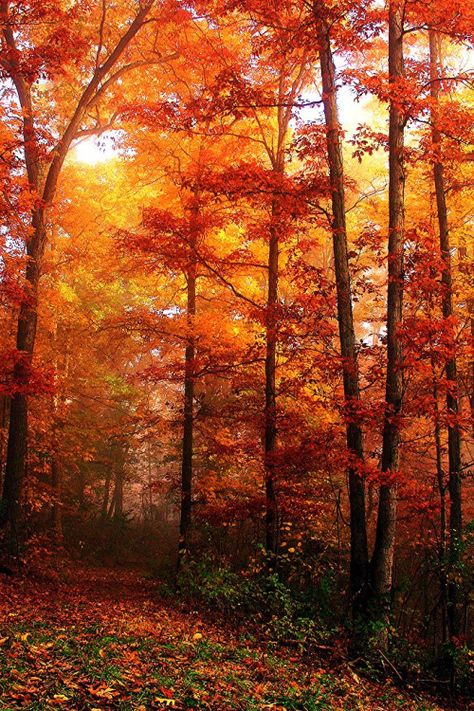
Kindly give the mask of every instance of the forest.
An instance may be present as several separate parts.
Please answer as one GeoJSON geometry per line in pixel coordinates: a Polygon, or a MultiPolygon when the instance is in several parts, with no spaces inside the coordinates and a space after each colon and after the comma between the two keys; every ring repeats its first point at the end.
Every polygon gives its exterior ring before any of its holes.
{"type": "Polygon", "coordinates": [[[474,358],[474,239],[474,1],[465,0],[0,0],[0,705],[0,709],[295,709],[414,710],[468,709],[474,698],[474,358]]]}

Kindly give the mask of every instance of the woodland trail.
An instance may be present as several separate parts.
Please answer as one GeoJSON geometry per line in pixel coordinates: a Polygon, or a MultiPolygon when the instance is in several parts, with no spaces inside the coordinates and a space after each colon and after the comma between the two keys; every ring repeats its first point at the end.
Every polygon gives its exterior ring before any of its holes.
{"type": "Polygon", "coordinates": [[[224,710],[295,709],[311,711],[317,709],[361,709],[369,711],[399,709],[434,711],[441,708],[432,702],[397,691],[389,682],[379,685],[361,678],[346,665],[305,660],[293,650],[263,642],[248,632],[220,626],[207,619],[203,613],[185,610],[171,599],[159,597],[157,584],[135,572],[100,569],[68,571],[65,581],[36,581],[15,577],[0,581],[0,709],[132,709],[137,710],[171,708],[224,710]]]}

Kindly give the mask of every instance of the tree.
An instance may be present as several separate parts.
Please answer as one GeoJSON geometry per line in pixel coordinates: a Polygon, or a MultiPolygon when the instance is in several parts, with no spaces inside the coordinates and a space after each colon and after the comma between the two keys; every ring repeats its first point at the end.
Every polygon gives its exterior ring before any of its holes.
{"type": "MultiPolygon", "coordinates": [[[[400,420],[403,401],[403,361],[401,332],[403,315],[404,245],[404,132],[405,118],[402,104],[404,71],[403,40],[403,2],[391,0],[389,7],[389,37],[388,41],[390,97],[389,130],[389,212],[387,322],[387,369],[381,469],[387,480],[380,485],[376,535],[370,575],[372,601],[369,603],[374,606],[374,614],[387,621],[392,583],[396,520],[397,492],[396,480],[399,466],[400,420]]],[[[387,643],[387,629],[379,640],[384,647],[387,643]]]]}
{"type": "Polygon", "coordinates": [[[186,312],[188,339],[185,351],[185,357],[183,431],[181,496],[178,561],[186,551],[189,544],[189,533],[191,522],[192,490],[192,476],[194,405],[195,353],[196,349],[194,333],[194,320],[196,313],[196,285],[197,269],[196,258],[197,236],[199,213],[199,195],[193,192],[189,209],[189,253],[186,274],[187,295],[186,302],[186,312]]]}
{"type": "MultiPolygon", "coordinates": [[[[447,378],[449,382],[446,397],[446,404],[448,412],[448,447],[450,514],[449,518],[450,540],[450,567],[455,570],[460,558],[460,547],[462,531],[461,460],[461,437],[458,416],[459,411],[457,369],[453,328],[447,323],[453,319],[451,254],[444,174],[442,159],[442,140],[437,113],[437,104],[440,96],[439,55],[438,48],[440,39],[435,30],[430,27],[429,34],[430,72],[430,93],[433,103],[431,116],[432,128],[433,170],[439,234],[439,243],[443,264],[441,279],[443,289],[442,296],[442,313],[451,334],[450,354],[445,366],[447,378]]],[[[448,616],[450,636],[457,637],[461,630],[458,585],[451,577],[448,587],[448,616]]]]}
{"type": "Polygon", "coordinates": [[[331,36],[327,10],[323,3],[315,0],[313,7],[317,31],[326,132],[326,140],[331,190],[334,263],[336,278],[338,319],[346,415],[346,434],[349,457],[349,488],[351,543],[350,588],[354,623],[356,628],[361,625],[360,615],[364,611],[368,580],[368,550],[366,520],[365,485],[361,469],[364,461],[362,428],[358,418],[360,398],[357,354],[353,318],[351,281],[349,269],[343,159],[340,123],[338,119],[336,73],[331,47],[331,36]]]}
{"type": "Polygon", "coordinates": [[[307,51],[295,39],[288,24],[298,29],[302,11],[290,5],[281,9],[287,23],[281,21],[280,12],[259,3],[243,2],[242,11],[250,13],[254,44],[255,59],[261,64],[262,50],[269,66],[265,67],[268,77],[253,77],[254,83],[243,89],[243,99],[236,93],[237,105],[246,107],[256,124],[258,140],[264,148],[270,165],[275,187],[270,196],[270,210],[268,230],[267,291],[265,318],[265,350],[264,457],[265,479],[265,546],[271,556],[277,555],[279,532],[276,467],[277,451],[277,359],[279,323],[279,254],[282,242],[285,238],[285,202],[283,186],[291,120],[294,115],[297,99],[308,81],[310,74],[310,65],[307,51]],[[265,126],[260,117],[261,110],[267,108],[273,109],[274,125],[265,126]],[[257,20],[255,24],[252,20],[253,12],[257,20]]]}
{"type": "MultiPolygon", "coordinates": [[[[89,110],[96,105],[111,84],[132,65],[124,65],[113,73],[114,68],[139,30],[144,24],[153,4],[153,0],[149,0],[138,9],[129,26],[110,51],[106,50],[102,40],[107,7],[103,6],[96,43],[86,50],[96,49],[93,65],[89,65],[89,77],[79,90],[77,101],[66,122],[59,139],[45,150],[38,127],[38,110],[35,106],[34,87],[44,74],[53,81],[60,72],[61,51],[65,51],[73,40],[72,29],[55,37],[56,25],[53,25],[53,35],[45,40],[59,45],[59,52],[48,56],[42,46],[37,46],[30,57],[22,58],[21,49],[25,31],[31,31],[30,27],[24,28],[12,12],[8,0],[2,0],[0,8],[3,27],[2,34],[2,69],[14,84],[21,112],[20,120],[23,142],[24,163],[31,191],[34,197],[31,213],[31,233],[27,241],[27,262],[25,276],[26,293],[20,307],[16,343],[18,355],[14,373],[15,381],[28,384],[36,339],[37,321],[38,287],[47,237],[47,215],[55,196],[62,167],[71,144],[80,133],[89,110]]],[[[11,405],[6,468],[3,486],[1,522],[10,526],[13,536],[17,535],[18,516],[26,459],[28,428],[28,399],[25,392],[16,392],[12,399],[11,405]]],[[[36,3],[30,10],[33,28],[35,17],[41,16],[41,3],[36,3]]],[[[55,6],[50,12],[63,14],[66,21],[74,17],[75,12],[65,13],[55,6]]],[[[29,39],[35,47],[35,38],[33,34],[29,39]]]]}

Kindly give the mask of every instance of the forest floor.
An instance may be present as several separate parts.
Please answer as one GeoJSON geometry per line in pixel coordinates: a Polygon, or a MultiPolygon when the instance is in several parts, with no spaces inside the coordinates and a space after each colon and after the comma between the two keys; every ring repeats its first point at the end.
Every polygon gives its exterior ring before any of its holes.
{"type": "Polygon", "coordinates": [[[137,573],[99,569],[78,569],[61,581],[41,581],[14,577],[0,580],[0,709],[205,709],[218,710],[297,709],[354,709],[390,711],[394,709],[433,711],[443,708],[430,699],[398,690],[389,682],[378,684],[360,677],[348,664],[305,660],[296,652],[261,641],[251,634],[218,625],[203,614],[187,610],[173,600],[160,598],[156,584],[137,573]]]}

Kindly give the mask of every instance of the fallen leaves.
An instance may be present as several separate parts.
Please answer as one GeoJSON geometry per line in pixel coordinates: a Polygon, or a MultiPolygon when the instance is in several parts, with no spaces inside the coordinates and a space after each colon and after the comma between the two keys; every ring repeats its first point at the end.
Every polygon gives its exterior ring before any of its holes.
{"type": "Polygon", "coordinates": [[[53,702],[58,704],[62,704],[70,701],[70,697],[67,696],[63,694],[54,694],[52,698],[53,702]]]}
{"type": "MultiPolygon", "coordinates": [[[[200,615],[184,613],[170,601],[158,601],[154,584],[134,579],[128,574],[89,570],[75,576],[75,582],[57,587],[52,595],[45,582],[39,586],[28,581],[4,584],[0,601],[0,648],[0,676],[3,682],[1,709],[88,709],[92,711],[120,708],[144,711],[150,709],[209,709],[213,711],[227,711],[252,708],[281,710],[315,708],[379,710],[385,708],[380,701],[380,688],[369,682],[362,684],[353,670],[310,668],[299,656],[270,648],[261,640],[239,639],[232,628],[218,628],[200,615]]],[[[417,708],[414,702],[390,689],[388,698],[395,698],[406,711],[417,708]]]]}
{"type": "MultiPolygon", "coordinates": [[[[153,702],[157,703],[170,707],[175,707],[177,703],[176,700],[169,698],[155,697],[153,702]]],[[[145,708],[144,706],[143,709],[145,708]]]]}
{"type": "Polygon", "coordinates": [[[88,691],[93,697],[97,697],[103,699],[111,700],[120,693],[113,688],[104,683],[97,686],[92,686],[88,687],[88,691]]]}

